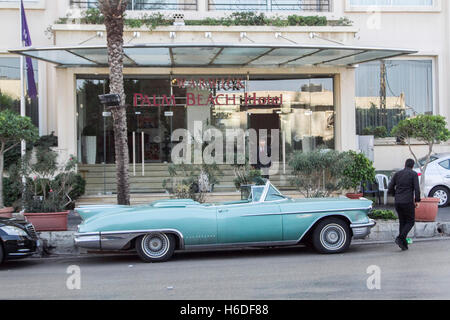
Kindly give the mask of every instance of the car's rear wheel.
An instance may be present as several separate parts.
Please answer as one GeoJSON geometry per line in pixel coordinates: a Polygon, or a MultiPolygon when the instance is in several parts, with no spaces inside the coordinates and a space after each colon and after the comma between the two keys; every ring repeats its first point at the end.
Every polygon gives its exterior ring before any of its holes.
{"type": "Polygon", "coordinates": [[[349,248],[351,240],[351,234],[349,226],[346,222],[338,218],[332,218],[327,218],[319,222],[315,228],[312,237],[312,242],[314,249],[320,253],[326,254],[341,253],[345,251],[349,248]]]}
{"type": "Polygon", "coordinates": [[[448,189],[444,187],[434,187],[430,193],[430,196],[434,198],[438,198],[439,200],[439,207],[444,207],[448,205],[450,201],[450,193],[448,189]]]}
{"type": "Polygon", "coordinates": [[[175,237],[172,235],[159,232],[153,232],[139,237],[136,241],[136,249],[139,256],[144,262],[160,262],[167,261],[173,254],[175,247],[175,237]]]}

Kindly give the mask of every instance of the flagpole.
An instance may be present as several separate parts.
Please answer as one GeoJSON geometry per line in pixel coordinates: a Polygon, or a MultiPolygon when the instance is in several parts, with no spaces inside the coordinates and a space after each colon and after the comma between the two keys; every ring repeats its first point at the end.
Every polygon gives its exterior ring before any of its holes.
{"type": "MultiPolygon", "coordinates": [[[[26,116],[25,90],[25,86],[24,67],[25,63],[23,54],[20,58],[20,80],[21,86],[20,109],[20,114],[22,117],[26,116]]],[[[23,4],[22,0],[21,0],[19,5],[20,7],[19,11],[20,21],[20,39],[21,47],[24,47],[23,34],[23,29],[22,8],[23,4]]],[[[21,159],[24,160],[26,152],[26,141],[22,139],[21,144],[21,159]]],[[[26,184],[26,178],[24,174],[22,177],[23,188],[23,192],[25,192],[26,184]]],[[[24,199],[23,197],[22,195],[22,199],[24,199]]],[[[25,209],[23,206],[23,210],[25,209]]]]}

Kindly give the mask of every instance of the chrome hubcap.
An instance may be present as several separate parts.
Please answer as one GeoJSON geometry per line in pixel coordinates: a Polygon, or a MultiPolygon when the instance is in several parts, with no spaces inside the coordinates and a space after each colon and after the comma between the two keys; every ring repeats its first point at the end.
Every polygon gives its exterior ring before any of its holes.
{"type": "Polygon", "coordinates": [[[448,196],[446,192],[442,190],[439,190],[435,192],[433,196],[434,198],[438,198],[439,200],[439,204],[440,206],[444,205],[447,201],[448,200],[448,196]]]}
{"type": "Polygon", "coordinates": [[[169,248],[169,239],[166,234],[158,233],[149,234],[144,237],[141,243],[142,249],[146,255],[152,258],[159,258],[163,256],[168,252],[169,248]]]}
{"type": "Polygon", "coordinates": [[[320,241],[324,248],[335,251],[341,249],[345,245],[346,241],[347,235],[344,229],[340,225],[336,224],[329,224],[323,228],[320,234],[320,241]]]}

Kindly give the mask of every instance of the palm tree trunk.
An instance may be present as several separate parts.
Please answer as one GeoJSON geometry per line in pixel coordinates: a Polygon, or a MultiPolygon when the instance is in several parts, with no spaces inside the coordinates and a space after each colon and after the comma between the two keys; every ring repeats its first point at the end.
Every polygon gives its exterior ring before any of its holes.
{"type": "Polygon", "coordinates": [[[110,93],[119,94],[121,97],[121,105],[111,109],[113,121],[115,144],[116,175],[117,183],[117,198],[118,204],[126,205],[130,205],[129,180],[128,172],[129,162],[127,126],[123,77],[123,55],[124,57],[123,44],[124,14],[127,0],[99,0],[99,8],[105,17],[105,23],[107,35],[108,54],[108,58],[110,73],[110,93]]]}
{"type": "Polygon", "coordinates": [[[0,151],[0,209],[4,207],[3,190],[3,178],[4,160],[4,156],[3,151],[0,151]]]}

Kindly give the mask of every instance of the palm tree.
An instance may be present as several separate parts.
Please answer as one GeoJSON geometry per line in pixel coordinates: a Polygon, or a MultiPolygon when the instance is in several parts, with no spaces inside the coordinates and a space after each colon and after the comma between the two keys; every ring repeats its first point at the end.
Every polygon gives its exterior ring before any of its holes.
{"type": "Polygon", "coordinates": [[[124,15],[127,6],[128,0],[99,0],[98,5],[99,9],[104,16],[104,23],[106,27],[108,54],[108,59],[110,71],[110,94],[119,94],[121,98],[121,106],[111,107],[111,111],[113,118],[113,123],[115,143],[115,150],[117,189],[117,196],[118,204],[126,205],[130,205],[129,182],[128,172],[129,162],[127,128],[123,74],[123,59],[124,55],[123,46],[124,15]]]}

